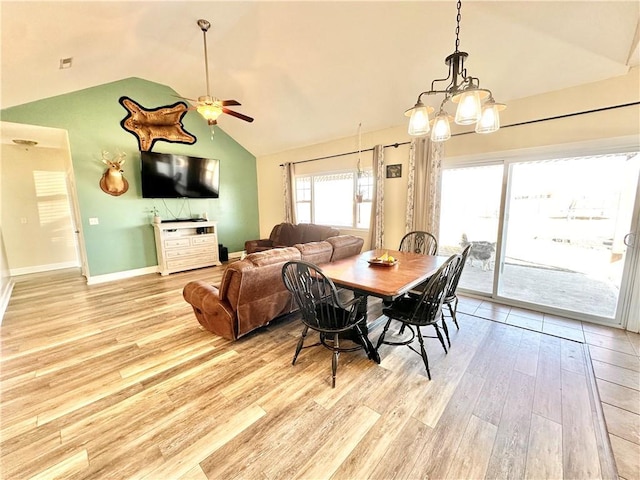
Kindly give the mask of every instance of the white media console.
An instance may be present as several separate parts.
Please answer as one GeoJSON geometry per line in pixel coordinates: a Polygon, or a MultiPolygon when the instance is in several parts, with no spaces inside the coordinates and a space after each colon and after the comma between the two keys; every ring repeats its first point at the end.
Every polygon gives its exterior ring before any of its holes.
{"type": "Polygon", "coordinates": [[[221,265],[219,258],[218,246],[217,221],[179,221],[175,222],[153,223],[159,271],[163,276],[175,272],[217,265],[221,265]]]}

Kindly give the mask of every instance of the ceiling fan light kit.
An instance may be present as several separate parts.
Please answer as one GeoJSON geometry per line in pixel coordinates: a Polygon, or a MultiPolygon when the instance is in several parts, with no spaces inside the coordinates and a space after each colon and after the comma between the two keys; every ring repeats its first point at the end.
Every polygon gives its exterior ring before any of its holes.
{"type": "Polygon", "coordinates": [[[446,58],[445,62],[449,68],[448,76],[443,79],[437,79],[432,81],[430,90],[420,93],[416,103],[413,107],[405,111],[405,115],[410,117],[408,131],[409,135],[416,136],[426,135],[431,131],[431,141],[440,142],[448,140],[451,136],[449,115],[444,109],[446,103],[450,101],[457,104],[455,123],[461,125],[476,125],[475,131],[482,134],[496,132],[500,127],[499,112],[505,109],[506,105],[495,102],[491,91],[480,87],[479,78],[468,75],[464,64],[469,53],[459,51],[459,37],[461,14],[461,0],[457,1],[456,32],[455,51],[446,58]],[[422,95],[445,94],[434,122],[430,121],[429,116],[435,109],[422,103],[422,95]],[[436,89],[436,83],[449,81],[449,84],[443,89],[436,89]]]}
{"type": "Polygon", "coordinates": [[[204,117],[208,122],[209,125],[214,125],[217,123],[217,119],[223,112],[221,106],[216,105],[211,97],[207,95],[198,97],[198,105],[196,109],[198,113],[204,117]]]}

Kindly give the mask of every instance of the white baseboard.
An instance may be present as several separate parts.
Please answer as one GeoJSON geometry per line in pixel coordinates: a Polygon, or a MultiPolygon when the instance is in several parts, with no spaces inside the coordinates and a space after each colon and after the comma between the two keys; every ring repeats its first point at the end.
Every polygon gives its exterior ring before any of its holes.
{"type": "Polygon", "coordinates": [[[87,285],[93,285],[103,283],[130,278],[138,276],[147,275],[153,273],[158,273],[158,266],[153,266],[151,267],[146,267],[138,269],[118,272],[107,274],[87,277],[87,285]]]}
{"type": "Polygon", "coordinates": [[[75,261],[71,262],[64,262],[52,264],[41,265],[11,269],[9,273],[11,277],[17,276],[35,273],[39,273],[44,272],[62,269],[73,268],[77,268],[81,266],[75,261]]]}
{"type": "Polygon", "coordinates": [[[9,302],[13,288],[15,284],[13,280],[9,280],[8,284],[5,286],[4,291],[0,292],[0,326],[2,323],[3,317],[9,302]]]}
{"type": "Polygon", "coordinates": [[[231,259],[241,259],[245,253],[244,251],[240,251],[236,252],[229,252],[228,256],[230,260],[231,259]]]}

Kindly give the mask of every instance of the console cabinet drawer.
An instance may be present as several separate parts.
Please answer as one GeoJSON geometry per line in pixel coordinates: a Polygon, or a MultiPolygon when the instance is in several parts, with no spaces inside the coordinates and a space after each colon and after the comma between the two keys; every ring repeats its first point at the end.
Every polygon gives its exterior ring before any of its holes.
{"type": "Polygon", "coordinates": [[[167,249],[173,248],[188,247],[192,244],[189,238],[184,238],[182,239],[175,239],[165,240],[164,244],[167,249]]]}
{"type": "Polygon", "coordinates": [[[193,245],[212,244],[217,246],[217,236],[211,235],[198,235],[200,236],[193,237],[191,238],[191,242],[193,245]]]}
{"type": "Polygon", "coordinates": [[[196,247],[181,249],[171,250],[167,250],[166,255],[167,259],[171,258],[191,256],[206,255],[213,255],[213,249],[209,247],[205,246],[196,248],[196,247]]]}

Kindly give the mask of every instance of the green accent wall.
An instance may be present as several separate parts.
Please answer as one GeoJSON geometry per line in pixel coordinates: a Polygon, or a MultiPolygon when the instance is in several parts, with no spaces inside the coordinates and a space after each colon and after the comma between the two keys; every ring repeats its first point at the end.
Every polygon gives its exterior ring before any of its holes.
{"type": "MultiPolygon", "coordinates": [[[[245,240],[259,238],[256,158],[216,125],[213,141],[206,121],[195,111],[188,112],[183,119],[184,129],[198,139],[193,145],[156,141],[151,151],[220,159],[220,199],[143,199],[141,194],[140,161],[137,138],[120,126],[120,121],[129,113],[117,100],[124,95],[148,109],[171,105],[179,101],[174,90],[166,86],[137,78],[130,78],[2,110],[0,116],[3,121],[59,128],[68,131],[73,167],[90,275],[94,276],[143,268],[157,265],[155,244],[151,224],[153,207],[157,208],[163,218],[199,216],[206,211],[210,220],[218,220],[219,242],[227,246],[230,252],[243,250],[245,240]],[[129,190],[121,196],[110,196],[99,188],[99,181],[106,167],[101,160],[103,149],[112,153],[119,151],[126,154],[124,174],[129,183],[129,190]],[[97,217],[100,225],[89,225],[89,217],[97,217]]],[[[225,121],[240,121],[229,116],[225,121]]]]}

